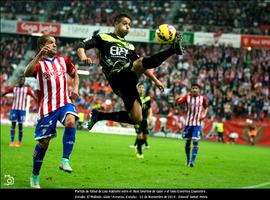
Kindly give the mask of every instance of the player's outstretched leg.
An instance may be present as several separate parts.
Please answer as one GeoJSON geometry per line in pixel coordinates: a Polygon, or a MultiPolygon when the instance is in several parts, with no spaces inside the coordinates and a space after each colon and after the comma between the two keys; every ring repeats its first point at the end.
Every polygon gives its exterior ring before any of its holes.
{"type": "Polygon", "coordinates": [[[199,146],[198,145],[198,141],[193,141],[193,142],[192,157],[189,165],[190,167],[194,167],[195,160],[198,152],[199,146]]]}
{"type": "Polygon", "coordinates": [[[181,33],[176,33],[176,35],[174,41],[172,45],[173,50],[174,48],[175,53],[179,55],[183,55],[185,52],[185,51],[182,44],[182,37],[181,33]]]}
{"type": "Polygon", "coordinates": [[[91,113],[90,120],[88,122],[88,130],[91,130],[93,126],[94,126],[97,121],[100,121],[98,119],[98,115],[99,111],[97,109],[93,109],[91,113]]]}

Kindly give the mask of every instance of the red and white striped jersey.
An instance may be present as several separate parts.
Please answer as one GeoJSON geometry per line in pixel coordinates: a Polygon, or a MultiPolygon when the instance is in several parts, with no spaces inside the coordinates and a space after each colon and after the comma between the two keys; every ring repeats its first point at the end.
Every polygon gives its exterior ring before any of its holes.
{"type": "Polygon", "coordinates": [[[4,94],[13,93],[13,100],[12,109],[15,110],[21,110],[25,111],[26,109],[26,105],[27,95],[34,97],[34,93],[32,89],[30,87],[26,86],[18,87],[19,86],[15,86],[13,87],[12,87],[7,90],[6,90],[4,94]]]}
{"type": "Polygon", "coordinates": [[[186,104],[186,116],[185,125],[188,126],[201,126],[201,122],[200,117],[204,109],[205,109],[208,107],[208,103],[207,102],[206,97],[200,94],[193,96],[190,93],[188,94],[179,100],[178,101],[178,105],[186,104]]]}
{"type": "Polygon", "coordinates": [[[68,73],[73,79],[75,75],[75,69],[73,63],[66,57],[60,56],[56,56],[51,59],[41,58],[38,64],[35,66],[34,75],[37,79],[37,85],[39,101],[39,118],[41,118],[48,114],[52,113],[52,112],[68,103],[72,103],[69,97],[68,86],[68,73]]]}

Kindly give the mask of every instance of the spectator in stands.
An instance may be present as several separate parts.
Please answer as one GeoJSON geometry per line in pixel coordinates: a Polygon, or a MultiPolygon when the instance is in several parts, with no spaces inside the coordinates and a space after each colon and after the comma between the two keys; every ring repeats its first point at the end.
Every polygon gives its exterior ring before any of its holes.
{"type": "Polygon", "coordinates": [[[255,140],[258,134],[258,129],[255,124],[253,124],[249,126],[248,130],[249,142],[251,145],[255,145],[255,140]]]}

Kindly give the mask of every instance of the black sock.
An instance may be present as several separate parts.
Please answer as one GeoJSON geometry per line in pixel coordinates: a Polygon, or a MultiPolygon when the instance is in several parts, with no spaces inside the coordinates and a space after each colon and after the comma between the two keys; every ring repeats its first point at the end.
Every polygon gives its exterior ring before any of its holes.
{"type": "Polygon", "coordinates": [[[146,138],[144,141],[145,146],[148,146],[148,143],[146,138]]]}
{"type": "Polygon", "coordinates": [[[147,69],[155,68],[162,64],[162,62],[166,60],[168,58],[174,54],[175,54],[174,50],[172,48],[168,48],[167,50],[162,51],[158,53],[148,57],[144,57],[142,61],[143,65],[144,68],[147,69]]]}
{"type": "Polygon", "coordinates": [[[135,147],[138,143],[138,138],[136,138],[134,145],[135,147]]]}
{"type": "Polygon", "coordinates": [[[124,111],[120,111],[118,112],[108,112],[110,113],[103,112],[99,112],[98,115],[98,119],[101,120],[109,120],[119,122],[125,123],[134,124],[134,123],[130,118],[128,115],[128,112],[124,111]]]}
{"type": "Polygon", "coordinates": [[[142,153],[142,148],[143,140],[142,139],[138,139],[137,144],[137,149],[139,154],[141,155],[142,153]]]}

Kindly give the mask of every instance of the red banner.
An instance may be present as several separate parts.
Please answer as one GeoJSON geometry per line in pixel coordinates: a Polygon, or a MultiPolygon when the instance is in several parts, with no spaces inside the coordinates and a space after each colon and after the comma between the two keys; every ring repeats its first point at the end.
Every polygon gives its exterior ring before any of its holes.
{"type": "Polygon", "coordinates": [[[261,47],[270,48],[270,37],[268,36],[258,36],[246,35],[242,35],[241,38],[241,46],[244,47],[261,47]]]}
{"type": "MultiPolygon", "coordinates": [[[[249,140],[250,138],[248,131],[250,127],[244,119],[236,119],[238,120],[234,120],[226,121],[224,123],[224,139],[226,143],[230,143],[230,135],[234,134],[235,135],[239,137],[235,139],[235,143],[242,144],[250,144],[249,140]]],[[[257,130],[257,134],[254,139],[254,141],[255,145],[266,146],[270,146],[270,119],[263,121],[253,121],[253,125],[257,130]]],[[[203,131],[203,132],[207,137],[207,135],[211,130],[213,126],[213,121],[206,121],[205,123],[205,127],[203,131]]],[[[206,137],[206,139],[206,140],[211,141],[217,141],[217,136],[216,134],[209,138],[206,137]]]]}
{"type": "MultiPolygon", "coordinates": [[[[224,139],[226,143],[230,143],[230,135],[238,136],[235,139],[235,143],[240,144],[250,144],[249,139],[250,137],[248,133],[249,125],[246,120],[242,119],[233,119],[235,120],[224,121],[224,139]]],[[[161,118],[157,117],[154,130],[154,133],[165,131],[165,134],[172,132],[180,134],[184,131],[184,123],[179,116],[167,117],[165,123],[163,121],[165,127],[162,131],[161,125],[162,126],[161,118]]],[[[270,146],[270,119],[266,119],[263,121],[253,121],[253,125],[255,126],[258,131],[258,133],[254,140],[255,145],[266,146],[270,146]]],[[[203,138],[207,141],[217,141],[217,133],[213,121],[209,120],[205,120],[204,122],[202,134],[203,138]]]]}
{"type": "Polygon", "coordinates": [[[31,22],[17,22],[17,33],[30,34],[36,33],[45,34],[56,35],[60,35],[61,28],[61,24],[55,23],[49,23],[31,22]]]}

